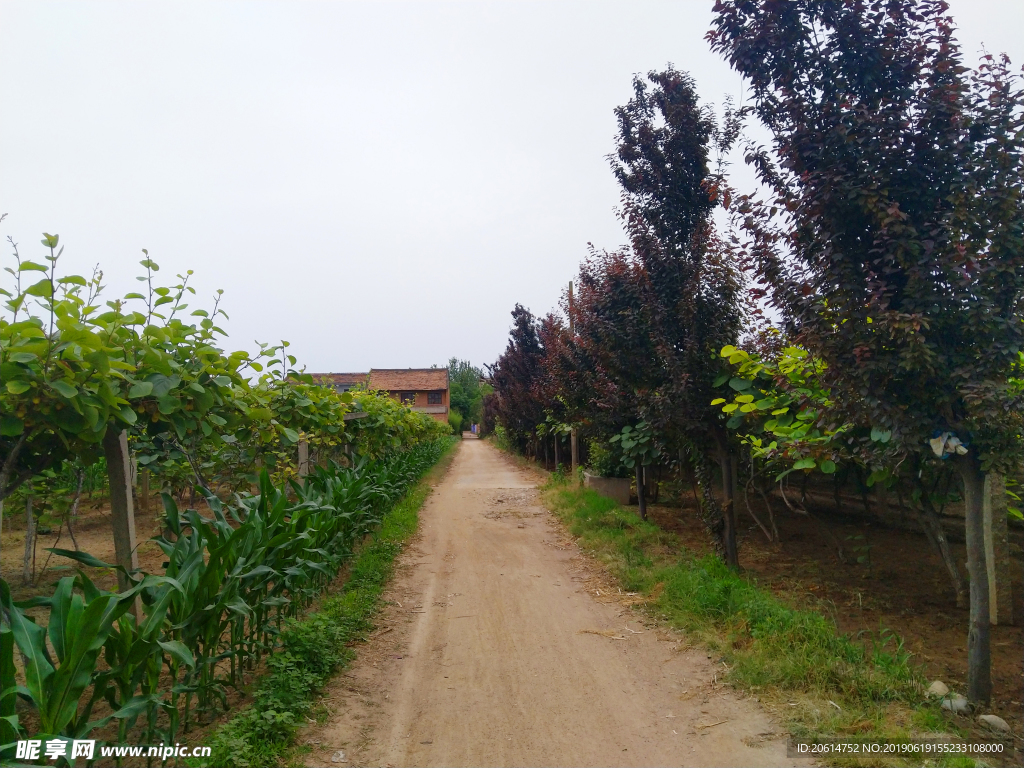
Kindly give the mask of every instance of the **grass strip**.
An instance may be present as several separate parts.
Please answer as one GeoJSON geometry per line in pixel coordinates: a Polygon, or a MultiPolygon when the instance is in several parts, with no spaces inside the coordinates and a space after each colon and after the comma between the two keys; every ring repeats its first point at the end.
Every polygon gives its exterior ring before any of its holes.
{"type": "MultiPolygon", "coordinates": [[[[829,736],[896,741],[927,737],[929,733],[957,731],[935,702],[925,701],[921,677],[898,635],[884,629],[853,638],[839,633],[833,620],[817,612],[793,608],[748,578],[731,570],[716,556],[697,556],[687,551],[676,537],[598,493],[553,477],[542,491],[545,503],[567,526],[582,547],[604,564],[625,590],[647,596],[646,610],[710,648],[729,684],[752,693],[798,738],[829,736]]],[[[869,762],[847,759],[828,760],[833,765],[920,765],[923,761],[873,756],[869,762]]],[[[930,758],[928,766],[975,766],[970,758],[930,758]]]]}
{"type": "Polygon", "coordinates": [[[299,619],[288,622],[282,629],[279,649],[267,659],[267,674],[258,681],[252,705],[218,728],[207,743],[212,749],[211,757],[187,760],[187,765],[197,768],[245,768],[277,765],[291,747],[294,735],[314,705],[315,695],[335,673],[349,664],[356,655],[349,645],[364,638],[374,627],[373,620],[380,607],[381,595],[394,570],[394,564],[405,543],[418,529],[418,512],[431,490],[430,483],[448,466],[456,443],[451,446],[433,468],[384,516],[381,528],[364,543],[353,560],[346,580],[340,591],[324,598],[316,610],[299,619]]]}

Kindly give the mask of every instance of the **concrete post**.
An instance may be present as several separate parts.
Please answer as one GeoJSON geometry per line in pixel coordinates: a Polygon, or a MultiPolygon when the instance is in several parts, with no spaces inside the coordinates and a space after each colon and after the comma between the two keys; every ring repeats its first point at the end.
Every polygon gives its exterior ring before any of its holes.
{"type": "MultiPolygon", "coordinates": [[[[125,430],[117,430],[109,425],[102,441],[107,463],[116,563],[129,571],[136,570],[138,566],[136,547],[135,526],[131,478],[130,458],[127,443],[127,434],[125,430]]],[[[119,587],[123,590],[129,586],[126,577],[119,571],[118,576],[119,587]]]]}
{"type": "Polygon", "coordinates": [[[308,444],[305,439],[300,439],[298,446],[298,473],[300,485],[304,483],[304,479],[309,473],[309,455],[308,444]]]}

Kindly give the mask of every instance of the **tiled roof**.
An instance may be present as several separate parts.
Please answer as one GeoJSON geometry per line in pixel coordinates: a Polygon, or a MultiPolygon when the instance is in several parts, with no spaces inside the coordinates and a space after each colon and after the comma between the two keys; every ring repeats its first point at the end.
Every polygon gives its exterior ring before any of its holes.
{"type": "Polygon", "coordinates": [[[388,391],[422,391],[447,390],[449,386],[447,368],[421,369],[370,369],[370,388],[388,391]]]}
{"type": "Polygon", "coordinates": [[[366,371],[361,373],[315,373],[311,374],[315,381],[321,382],[334,385],[349,385],[366,384],[369,375],[366,371]]]}

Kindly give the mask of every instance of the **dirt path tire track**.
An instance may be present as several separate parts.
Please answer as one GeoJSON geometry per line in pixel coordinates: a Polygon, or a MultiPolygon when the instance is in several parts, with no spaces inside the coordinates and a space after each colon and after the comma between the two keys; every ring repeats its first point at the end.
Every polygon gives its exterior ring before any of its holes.
{"type": "Polygon", "coordinates": [[[298,741],[312,746],[307,765],[478,766],[516,765],[635,766],[778,766],[799,764],[786,758],[784,735],[756,704],[714,684],[715,667],[704,653],[680,646],[680,638],[638,623],[638,615],[616,602],[602,602],[580,584],[588,578],[587,565],[560,525],[537,501],[537,475],[516,467],[486,441],[466,440],[459,448],[452,467],[421,510],[419,535],[403,556],[377,631],[349,670],[332,684],[324,696],[330,715],[325,725],[307,729],[298,741]]]}

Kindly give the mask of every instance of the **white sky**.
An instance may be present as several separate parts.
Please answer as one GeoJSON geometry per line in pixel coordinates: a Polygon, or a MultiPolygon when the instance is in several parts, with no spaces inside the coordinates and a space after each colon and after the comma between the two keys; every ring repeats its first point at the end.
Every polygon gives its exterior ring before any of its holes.
{"type": "MultiPolygon", "coordinates": [[[[704,99],[720,104],[725,94],[742,95],[741,79],[709,51],[702,37],[710,25],[712,0],[540,2],[119,2],[0,0],[0,211],[9,213],[0,235],[15,237],[23,257],[41,257],[40,232],[59,233],[66,248],[61,271],[88,274],[97,262],[105,272],[109,299],[135,289],[142,247],[161,265],[165,280],[191,267],[201,296],[224,288],[229,350],[287,338],[300,361],[316,372],[444,365],[450,356],[491,363],[505,346],[511,310],[517,300],[539,314],[551,310],[585,254],[587,242],[611,249],[625,240],[614,214],[619,194],[606,160],[615,134],[613,109],[629,99],[631,75],[672,64],[692,74],[704,99]]],[[[952,6],[969,64],[982,45],[1024,64],[1024,3],[1017,0],[955,0],[952,6]]],[[[0,245],[0,265],[11,265],[10,247],[0,245]]],[[[752,178],[743,166],[737,170],[741,186],[752,178]]]]}

